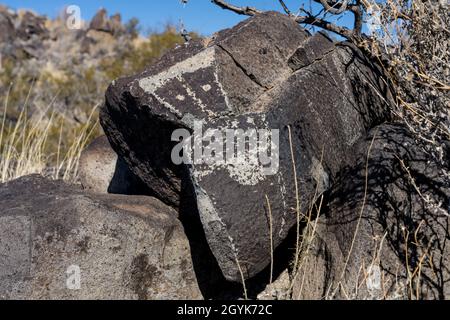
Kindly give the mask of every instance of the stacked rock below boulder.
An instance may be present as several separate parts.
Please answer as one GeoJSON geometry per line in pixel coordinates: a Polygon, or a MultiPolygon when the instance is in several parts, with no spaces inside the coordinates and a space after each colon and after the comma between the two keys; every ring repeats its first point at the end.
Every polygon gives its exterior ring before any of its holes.
{"type": "Polygon", "coordinates": [[[106,136],[101,136],[97,138],[82,152],[79,163],[79,174],[80,181],[84,189],[94,193],[104,193],[130,195],[149,195],[150,193],[147,186],[141,181],[141,179],[131,172],[124,160],[117,156],[111,147],[106,136]]]}
{"type": "Polygon", "coordinates": [[[450,299],[450,255],[449,234],[450,218],[449,213],[450,179],[435,162],[429,161],[429,157],[418,145],[407,129],[399,125],[382,125],[372,130],[368,136],[355,146],[354,159],[342,172],[337,182],[328,196],[329,205],[320,216],[312,244],[294,283],[293,299],[450,299]]]}
{"type": "Polygon", "coordinates": [[[57,181],[50,181],[38,176],[30,176],[0,185],[0,299],[202,299],[193,268],[188,240],[174,210],[152,197],[88,194],[73,186],[57,181]]]}
{"type": "Polygon", "coordinates": [[[209,41],[191,42],[174,50],[139,75],[117,80],[108,88],[105,104],[101,111],[101,123],[114,149],[128,164],[131,170],[142,179],[159,199],[177,208],[191,188],[209,245],[226,279],[237,281],[254,276],[270,263],[271,239],[275,248],[280,244],[296,221],[296,176],[300,209],[304,211],[316,197],[328,189],[350,153],[353,144],[375,125],[385,121],[391,95],[379,78],[378,70],[354,47],[347,43],[335,44],[322,33],[311,36],[289,17],[278,13],[268,12],[248,19],[231,29],[222,31],[209,41]],[[254,158],[251,149],[245,156],[233,154],[227,161],[221,161],[221,145],[211,154],[214,161],[177,164],[173,159],[173,152],[181,135],[172,136],[177,128],[204,139],[199,143],[204,152],[213,150],[214,141],[207,133],[238,129],[247,134],[246,139],[261,142],[264,132],[270,132],[272,138],[266,145],[266,161],[254,158]],[[270,220],[274,229],[270,235],[270,220]],[[205,135],[199,134],[199,125],[205,135]]]}

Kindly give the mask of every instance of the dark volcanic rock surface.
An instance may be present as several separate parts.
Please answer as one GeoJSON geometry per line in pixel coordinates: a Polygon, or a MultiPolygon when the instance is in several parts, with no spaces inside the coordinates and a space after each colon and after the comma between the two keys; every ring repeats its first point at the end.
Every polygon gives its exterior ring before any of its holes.
{"type": "Polygon", "coordinates": [[[444,175],[440,166],[429,161],[429,156],[419,147],[407,128],[397,125],[382,125],[372,130],[369,135],[357,144],[353,153],[353,159],[343,171],[327,197],[329,203],[318,221],[318,225],[310,251],[295,282],[293,298],[298,299],[445,299],[450,299],[450,263],[449,226],[450,180],[444,175]]]}
{"type": "Polygon", "coordinates": [[[90,194],[60,181],[50,181],[36,175],[25,177],[0,185],[0,298],[5,299],[187,299],[202,299],[193,268],[188,240],[181,224],[177,219],[177,212],[158,200],[150,197],[90,194]],[[80,281],[75,280],[77,269],[80,281]]]}
{"type": "Polygon", "coordinates": [[[125,161],[117,155],[111,147],[107,138],[104,135],[97,138],[82,152],[79,163],[79,175],[80,181],[84,189],[96,193],[105,193],[131,195],[150,195],[150,191],[140,178],[135,175],[128,167],[125,161]]]}
{"type": "MultiPolygon", "coordinates": [[[[278,246],[296,221],[296,197],[292,154],[295,160],[301,210],[304,211],[315,198],[327,190],[349,155],[352,145],[374,125],[385,120],[390,93],[379,79],[377,69],[354,47],[346,43],[336,44],[322,34],[311,36],[288,17],[277,13],[269,12],[248,19],[233,28],[222,31],[211,41],[193,42],[176,49],[139,75],[117,80],[108,88],[105,105],[101,111],[101,123],[115,151],[126,160],[130,167],[162,201],[176,207],[186,193],[182,186],[190,183],[195,191],[196,203],[209,245],[227,279],[240,282],[242,269],[243,278],[252,277],[270,263],[269,213],[266,195],[271,203],[274,247],[278,246]],[[202,123],[203,133],[208,130],[241,129],[248,133],[250,138],[262,137],[254,134],[251,130],[275,130],[273,137],[279,136],[279,143],[272,139],[271,162],[265,164],[250,157],[238,157],[225,163],[217,161],[179,165],[173,162],[171,156],[176,142],[171,139],[175,129],[185,129],[192,134],[197,123],[202,123]]],[[[211,138],[202,143],[204,150],[212,149],[211,138]]]]}

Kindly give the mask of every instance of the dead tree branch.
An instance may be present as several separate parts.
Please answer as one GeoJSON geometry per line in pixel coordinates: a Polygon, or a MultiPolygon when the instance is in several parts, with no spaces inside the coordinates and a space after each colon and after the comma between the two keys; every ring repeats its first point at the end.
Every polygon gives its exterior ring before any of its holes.
{"type": "Polygon", "coordinates": [[[262,13],[263,12],[255,8],[247,6],[243,7],[236,6],[231,4],[226,1],[222,0],[211,0],[211,2],[217,5],[223,9],[229,10],[235,13],[242,15],[252,16],[256,14],[262,13]]]}
{"type": "Polygon", "coordinates": [[[354,17],[354,26],[353,30],[356,35],[361,35],[363,23],[363,11],[361,5],[361,1],[357,0],[355,5],[352,5],[348,7],[349,11],[353,13],[354,17]]]}
{"type": "Polygon", "coordinates": [[[353,31],[347,28],[338,26],[325,20],[316,17],[310,16],[300,16],[295,18],[295,21],[300,24],[306,24],[316,26],[340,35],[347,39],[353,39],[355,35],[354,35],[353,31]]]}
{"type": "Polygon", "coordinates": [[[283,9],[287,15],[291,16],[292,14],[291,12],[283,0],[279,0],[280,5],[284,8],[283,9]]]}
{"type": "MultiPolygon", "coordinates": [[[[356,0],[354,4],[349,4],[349,0],[338,1],[332,0],[313,0],[320,4],[324,7],[324,13],[328,12],[337,15],[341,14],[346,11],[352,12],[355,19],[353,30],[348,28],[339,26],[315,15],[305,10],[301,10],[306,14],[301,16],[294,15],[287,6],[284,0],[278,0],[285,13],[292,18],[299,24],[306,24],[322,28],[326,30],[337,34],[349,40],[354,40],[360,37],[362,28],[362,22],[363,12],[360,4],[360,0],[356,0]]],[[[253,7],[245,6],[240,7],[223,0],[212,0],[210,1],[223,9],[229,10],[235,13],[242,15],[252,16],[264,12],[253,7]]]]}

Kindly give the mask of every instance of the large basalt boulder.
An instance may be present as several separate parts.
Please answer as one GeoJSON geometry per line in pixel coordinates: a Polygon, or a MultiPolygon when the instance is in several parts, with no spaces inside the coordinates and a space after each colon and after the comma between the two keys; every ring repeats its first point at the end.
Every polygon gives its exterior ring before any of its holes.
{"type": "Polygon", "coordinates": [[[30,176],[0,185],[0,299],[201,299],[202,295],[198,287],[191,260],[189,244],[175,211],[154,198],[149,197],[89,194],[59,181],[50,181],[38,176],[30,176]]]}
{"type": "Polygon", "coordinates": [[[125,161],[117,155],[111,147],[106,136],[101,136],[93,140],[86,149],[81,153],[79,164],[79,179],[84,189],[96,193],[105,193],[131,195],[149,195],[150,191],[140,178],[135,175],[128,167],[125,161]]]}
{"type": "MultiPolygon", "coordinates": [[[[429,160],[429,156],[420,148],[407,129],[399,125],[383,125],[376,128],[355,147],[354,159],[342,173],[340,178],[328,196],[329,205],[319,217],[316,232],[307,256],[295,280],[293,299],[450,299],[450,256],[449,233],[450,219],[449,215],[450,179],[439,165],[429,160]]],[[[311,242],[311,234],[306,239],[311,242]]]]}
{"type": "Polygon", "coordinates": [[[219,32],[214,39],[188,43],[170,52],[159,61],[140,74],[114,81],[107,91],[105,104],[101,111],[101,123],[114,149],[126,160],[130,167],[152,190],[158,198],[177,208],[191,185],[208,242],[226,278],[235,281],[254,276],[269,264],[270,259],[271,237],[275,248],[280,244],[296,221],[296,199],[294,166],[298,177],[299,199],[301,210],[327,189],[356,141],[373,125],[384,120],[390,97],[389,91],[379,79],[376,68],[355,48],[348,44],[335,44],[323,34],[311,36],[288,17],[279,13],[269,12],[252,17],[233,28],[219,32]],[[234,154],[229,162],[220,161],[220,152],[212,152],[214,139],[207,135],[216,129],[222,133],[225,128],[249,133],[245,139],[263,140],[261,130],[270,131],[272,138],[264,150],[270,161],[256,160],[250,149],[244,156],[234,154]],[[219,161],[178,164],[173,158],[173,152],[178,142],[171,136],[177,128],[204,139],[198,144],[213,155],[219,154],[219,161]],[[199,122],[206,136],[198,133],[199,122]],[[269,221],[272,221],[273,231],[271,236],[269,221]],[[271,208],[269,213],[267,197],[271,208]]]}

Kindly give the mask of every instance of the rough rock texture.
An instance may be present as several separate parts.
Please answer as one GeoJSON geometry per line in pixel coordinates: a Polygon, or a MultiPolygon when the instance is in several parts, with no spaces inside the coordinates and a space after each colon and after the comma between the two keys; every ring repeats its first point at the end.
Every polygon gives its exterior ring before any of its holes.
{"type": "Polygon", "coordinates": [[[43,42],[49,39],[49,31],[45,25],[45,18],[42,17],[30,11],[24,10],[19,10],[17,13],[4,7],[0,6],[0,28],[1,32],[0,39],[0,54],[5,57],[26,58],[35,57],[39,57],[43,54],[44,50],[43,42]]]}
{"type": "MultiPolygon", "coordinates": [[[[107,90],[105,106],[101,109],[101,123],[113,147],[162,201],[177,207],[191,185],[209,245],[227,279],[235,281],[251,277],[263,269],[270,261],[269,213],[265,196],[269,197],[272,210],[274,247],[278,246],[297,219],[292,209],[296,207],[294,178],[290,142],[295,156],[299,186],[300,204],[304,208],[318,195],[327,190],[355,142],[373,125],[386,119],[384,110],[390,95],[377,76],[377,70],[351,45],[333,43],[321,33],[313,37],[287,17],[278,13],[269,12],[248,19],[233,28],[219,32],[212,41],[192,42],[171,52],[141,74],[115,81],[107,90]],[[193,133],[196,121],[202,121],[204,134],[209,129],[243,129],[250,139],[258,137],[251,130],[279,130],[279,145],[272,139],[271,162],[264,163],[249,157],[255,154],[237,155],[225,163],[219,161],[178,165],[172,161],[171,154],[176,143],[170,138],[175,129],[183,128],[193,133]]],[[[204,151],[214,149],[211,137],[202,142],[204,151]]]]}
{"type": "Polygon", "coordinates": [[[450,299],[450,257],[449,232],[450,220],[449,213],[450,181],[436,164],[428,162],[428,155],[419,148],[407,129],[398,125],[383,125],[376,128],[355,148],[354,159],[344,171],[329,196],[329,206],[319,218],[317,232],[308,256],[295,283],[293,299],[356,299],[450,299]],[[368,151],[370,153],[367,170],[366,165],[368,151]]]}
{"type": "Polygon", "coordinates": [[[150,193],[147,186],[143,183],[141,179],[131,172],[124,160],[118,157],[110,145],[106,136],[101,136],[93,141],[81,154],[79,165],[79,178],[84,189],[96,193],[107,193],[133,195],[149,195],[150,193]]]}
{"type": "MultiPolygon", "coordinates": [[[[65,17],[59,17],[53,20],[28,10],[12,10],[0,5],[0,53],[5,60],[11,60],[18,64],[17,68],[26,67],[28,72],[42,72],[51,65],[58,69],[51,74],[57,74],[65,70],[81,64],[87,68],[98,65],[105,57],[121,56],[118,53],[125,49],[129,50],[129,46],[133,45],[132,37],[126,33],[125,27],[122,23],[120,14],[115,14],[108,18],[106,11],[100,10],[91,22],[89,27],[74,30],[67,28],[65,17]],[[27,60],[35,58],[35,62],[27,60]]],[[[81,72],[77,69],[71,71],[75,73],[81,72]]]]}
{"type": "Polygon", "coordinates": [[[32,12],[28,11],[23,11],[18,14],[21,15],[20,24],[17,29],[17,36],[25,40],[28,40],[35,36],[39,37],[41,39],[48,39],[49,35],[49,31],[45,25],[46,18],[39,16],[32,12]]]}
{"type": "Polygon", "coordinates": [[[16,33],[12,19],[9,12],[8,13],[8,9],[0,5],[0,30],[3,30],[0,34],[0,42],[6,42],[10,41],[15,37],[16,33]]]}
{"type": "Polygon", "coordinates": [[[274,282],[267,285],[264,291],[257,295],[257,300],[288,300],[290,297],[290,290],[289,292],[291,282],[290,279],[289,271],[285,270],[274,282]]]}
{"type": "Polygon", "coordinates": [[[193,269],[188,241],[175,211],[154,198],[147,197],[85,194],[76,188],[59,181],[49,181],[39,176],[27,176],[0,186],[0,298],[6,299],[202,299],[193,269]],[[80,290],[72,290],[77,283],[73,278],[77,265],[80,272],[80,290]]]}

